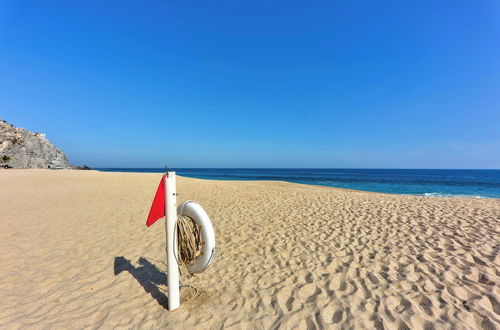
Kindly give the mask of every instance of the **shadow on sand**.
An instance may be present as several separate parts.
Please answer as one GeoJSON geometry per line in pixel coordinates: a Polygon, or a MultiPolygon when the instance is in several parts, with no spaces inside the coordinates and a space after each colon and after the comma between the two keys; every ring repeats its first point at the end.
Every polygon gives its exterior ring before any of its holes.
{"type": "Polygon", "coordinates": [[[168,308],[168,297],[159,289],[158,285],[165,285],[167,275],[161,271],[153,264],[149,262],[146,258],[142,257],[139,258],[138,262],[140,266],[137,267],[133,266],[131,262],[122,256],[118,257],[115,257],[114,264],[114,272],[115,276],[119,274],[123,271],[127,271],[139,282],[146,292],[150,294],[158,303],[166,309],[168,308]]]}

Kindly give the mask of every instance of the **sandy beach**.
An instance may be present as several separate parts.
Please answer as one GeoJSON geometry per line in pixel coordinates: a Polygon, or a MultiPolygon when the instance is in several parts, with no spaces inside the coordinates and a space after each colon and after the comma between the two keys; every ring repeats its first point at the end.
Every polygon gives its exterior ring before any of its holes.
{"type": "Polygon", "coordinates": [[[432,329],[494,329],[500,327],[500,256],[500,201],[496,199],[440,198],[380,194],[278,182],[213,181],[178,177],[178,201],[195,200],[203,206],[214,223],[218,246],[215,260],[207,271],[192,278],[181,278],[181,308],[170,313],[166,308],[165,228],[162,219],[148,229],[145,222],[159,179],[160,174],[107,173],[94,171],[2,170],[0,174],[0,302],[0,329],[32,328],[211,328],[231,327],[245,329],[259,328],[432,329]]]}

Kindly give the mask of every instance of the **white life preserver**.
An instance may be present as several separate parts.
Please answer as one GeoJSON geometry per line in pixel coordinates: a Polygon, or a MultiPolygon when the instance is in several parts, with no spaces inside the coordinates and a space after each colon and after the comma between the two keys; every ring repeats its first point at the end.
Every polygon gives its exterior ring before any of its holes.
{"type": "Polygon", "coordinates": [[[192,219],[201,228],[200,232],[202,241],[202,251],[191,264],[187,266],[188,270],[192,273],[201,273],[209,266],[215,253],[215,236],[212,224],[209,217],[203,208],[198,204],[192,201],[187,201],[178,206],[177,212],[178,216],[186,216],[192,219]]]}

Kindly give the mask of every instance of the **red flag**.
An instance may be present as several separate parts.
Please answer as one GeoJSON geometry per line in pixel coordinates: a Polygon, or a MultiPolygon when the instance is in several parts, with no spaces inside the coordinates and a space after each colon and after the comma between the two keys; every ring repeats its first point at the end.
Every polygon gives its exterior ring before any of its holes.
{"type": "Polygon", "coordinates": [[[155,222],[160,218],[165,217],[165,175],[163,175],[156,192],[146,223],[147,227],[151,226],[155,222]]]}

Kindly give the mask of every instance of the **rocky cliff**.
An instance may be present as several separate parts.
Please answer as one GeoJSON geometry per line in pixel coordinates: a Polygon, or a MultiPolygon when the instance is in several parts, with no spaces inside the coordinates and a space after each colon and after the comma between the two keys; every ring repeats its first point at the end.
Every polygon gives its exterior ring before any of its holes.
{"type": "Polygon", "coordinates": [[[67,157],[62,151],[53,145],[50,141],[45,138],[45,134],[41,133],[34,133],[22,128],[17,128],[10,124],[0,118],[0,167],[7,165],[14,168],[54,168],[58,169],[65,168],[72,168],[68,162],[67,157]]]}

